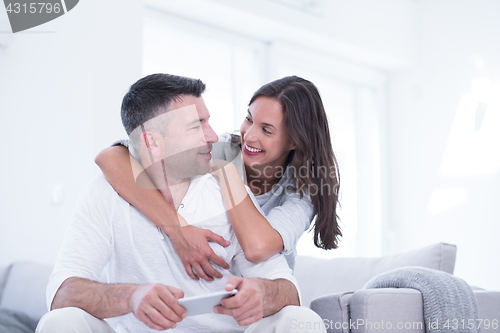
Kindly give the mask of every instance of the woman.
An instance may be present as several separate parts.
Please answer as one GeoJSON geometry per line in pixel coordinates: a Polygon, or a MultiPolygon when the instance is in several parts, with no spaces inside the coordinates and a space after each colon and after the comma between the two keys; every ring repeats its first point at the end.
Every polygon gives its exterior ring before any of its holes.
{"type": "MultiPolygon", "coordinates": [[[[308,229],[315,215],[314,244],[322,249],[332,249],[338,247],[338,240],[341,235],[336,212],[338,201],[339,179],[338,165],[332,148],[327,119],[318,90],[311,82],[295,76],[290,76],[269,83],[261,87],[250,100],[248,114],[240,127],[241,136],[225,134],[220,137],[221,145],[215,145],[212,153],[213,159],[222,159],[233,163],[213,173],[219,177],[224,201],[233,208],[228,210],[229,218],[247,260],[258,263],[280,252],[285,253],[289,265],[293,269],[296,243],[304,231],[308,229]],[[238,176],[245,180],[265,215],[261,214],[247,195],[238,176]]],[[[133,179],[128,151],[123,145],[105,149],[97,156],[96,161],[107,179],[119,194],[147,216],[156,225],[167,233],[184,265],[187,273],[194,279],[203,278],[207,280],[222,277],[211,265],[208,260],[228,269],[228,264],[215,255],[206,241],[214,241],[224,246],[228,245],[225,240],[210,231],[189,226],[179,227],[187,224],[157,191],[151,191],[138,187],[133,179]]]]}

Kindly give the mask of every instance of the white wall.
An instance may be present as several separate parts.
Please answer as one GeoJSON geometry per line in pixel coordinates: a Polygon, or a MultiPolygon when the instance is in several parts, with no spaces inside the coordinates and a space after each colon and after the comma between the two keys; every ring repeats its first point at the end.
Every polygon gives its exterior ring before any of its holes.
{"type": "MultiPolygon", "coordinates": [[[[500,22],[497,17],[500,12],[500,1],[487,1],[424,0],[419,2],[420,10],[417,64],[415,68],[392,74],[389,95],[390,106],[387,121],[388,135],[390,195],[387,199],[390,204],[389,227],[393,233],[393,243],[388,239],[386,252],[405,250],[440,241],[444,241],[458,245],[458,250],[455,274],[465,279],[468,283],[491,289],[500,289],[500,244],[497,240],[500,230],[500,168],[492,175],[449,176],[441,171],[443,158],[461,98],[471,90],[471,80],[477,76],[487,76],[499,85],[500,80],[500,22]],[[434,214],[429,207],[433,191],[440,188],[466,194],[464,199],[456,198],[455,207],[434,214]],[[484,60],[484,70],[478,63],[479,56],[484,60]]],[[[462,146],[461,159],[455,163],[466,163],[481,146],[472,147],[462,146]]],[[[496,142],[488,142],[490,149],[487,154],[499,155],[500,151],[500,139],[496,142]]],[[[474,134],[474,119],[472,115],[469,132],[463,131],[462,135],[472,136],[465,141],[472,142],[474,134]]],[[[442,200],[449,201],[453,196],[445,195],[442,200]]],[[[496,123],[496,132],[500,132],[500,123],[496,123]]]]}
{"type": "Polygon", "coordinates": [[[11,36],[7,47],[0,47],[0,111],[2,158],[0,171],[0,267],[16,260],[32,260],[48,263],[54,262],[64,232],[78,197],[86,184],[96,175],[98,170],[93,161],[98,151],[115,140],[124,136],[119,115],[121,99],[129,85],[139,78],[141,73],[142,5],[140,1],[130,0],[111,0],[105,1],[83,0],[72,10],[65,15],[40,27],[11,36]],[[51,197],[54,186],[62,188],[64,198],[60,204],[51,204],[51,197]]]}
{"type": "Polygon", "coordinates": [[[269,42],[282,41],[302,46],[312,51],[322,52],[356,62],[385,69],[401,68],[413,63],[415,59],[416,35],[416,18],[418,3],[414,0],[324,0],[321,14],[315,15],[283,5],[271,0],[186,0],[180,1],[144,0],[147,6],[157,8],[174,15],[250,37],[269,42]]]}

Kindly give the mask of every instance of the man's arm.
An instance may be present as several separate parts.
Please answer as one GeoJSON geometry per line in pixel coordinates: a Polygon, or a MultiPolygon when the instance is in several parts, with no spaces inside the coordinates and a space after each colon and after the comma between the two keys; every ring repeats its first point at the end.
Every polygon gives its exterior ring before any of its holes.
{"type": "Polygon", "coordinates": [[[260,278],[251,278],[247,279],[240,277],[234,276],[228,279],[225,289],[229,291],[233,289],[238,289],[238,293],[235,296],[222,300],[221,305],[214,308],[214,312],[231,316],[242,326],[251,324],[263,318],[274,314],[286,306],[291,305],[300,306],[298,293],[296,287],[291,281],[284,279],[271,280],[260,278]]]}
{"type": "Polygon", "coordinates": [[[282,279],[270,280],[258,278],[254,278],[258,283],[264,294],[263,303],[263,317],[266,317],[280,311],[284,307],[289,305],[300,306],[300,304],[298,292],[294,284],[290,281],[286,279],[282,279]]]}
{"type": "Polygon", "coordinates": [[[113,249],[113,233],[112,229],[113,215],[113,209],[117,204],[114,200],[115,196],[113,190],[102,177],[97,177],[84,191],[77,204],[66,233],[51,277],[47,287],[47,303],[50,310],[66,307],[77,307],[99,318],[118,316],[131,312],[139,319],[151,328],[162,329],[173,326],[181,313],[177,301],[183,295],[181,291],[174,288],[161,285],[103,284],[96,282],[106,263],[112,255],[113,249]]]}
{"type": "Polygon", "coordinates": [[[52,303],[51,310],[67,307],[77,307],[96,317],[101,319],[120,316],[131,312],[149,327],[158,330],[164,330],[176,327],[176,323],[181,321],[187,314],[185,309],[178,304],[178,299],[184,296],[182,291],[173,287],[157,284],[142,285],[132,284],[104,284],[77,277],[72,277],[65,280],[57,292],[52,303]]]}
{"type": "Polygon", "coordinates": [[[113,284],[107,285],[100,283],[77,277],[71,277],[64,281],[58,290],[52,302],[51,310],[67,307],[77,307],[82,309],[96,317],[101,319],[120,316],[131,312],[129,304],[129,301],[137,285],[129,284],[113,284]]]}

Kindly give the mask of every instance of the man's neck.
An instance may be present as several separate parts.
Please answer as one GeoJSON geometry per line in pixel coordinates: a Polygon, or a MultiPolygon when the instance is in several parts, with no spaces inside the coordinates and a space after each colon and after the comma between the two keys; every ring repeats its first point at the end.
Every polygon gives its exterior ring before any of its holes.
{"type": "Polygon", "coordinates": [[[161,168],[155,168],[156,170],[149,169],[147,173],[157,189],[170,204],[177,210],[188,190],[190,183],[190,178],[182,178],[171,175],[166,174],[161,168]]]}
{"type": "Polygon", "coordinates": [[[165,188],[159,189],[159,191],[168,202],[177,210],[188,190],[189,189],[190,181],[188,178],[187,180],[174,185],[169,185],[165,188]]]}

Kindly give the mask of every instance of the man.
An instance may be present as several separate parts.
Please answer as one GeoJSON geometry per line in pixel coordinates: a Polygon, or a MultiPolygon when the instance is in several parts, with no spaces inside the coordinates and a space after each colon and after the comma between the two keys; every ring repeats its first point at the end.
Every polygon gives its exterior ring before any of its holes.
{"type": "Polygon", "coordinates": [[[249,324],[247,332],[290,331],[292,318],[297,322],[321,322],[321,318],[308,309],[299,306],[298,288],[284,257],[279,254],[259,264],[253,264],[246,260],[227,217],[216,179],[208,173],[211,145],[218,139],[208,123],[209,113],[201,96],[206,86],[201,81],[167,74],[154,74],[137,81],[125,96],[122,105],[122,121],[129,136],[134,153],[159,191],[191,224],[208,229],[230,241],[225,247],[215,243],[210,244],[216,254],[233,265],[228,269],[218,268],[223,277],[214,281],[196,280],[189,278],[168,237],[138,211],[119,196],[102,176],[94,180],[82,195],[71,222],[47,289],[47,303],[51,310],[40,322],[36,332],[146,332],[170,329],[181,332],[243,332],[249,324]],[[222,305],[214,308],[214,313],[187,317],[185,309],[178,304],[179,298],[225,290],[239,289],[234,297],[222,301],[222,305]],[[109,284],[95,282],[106,265],[109,284]],[[103,318],[117,317],[114,329],[103,318]],[[235,263],[243,277],[234,275],[235,263]]]}

